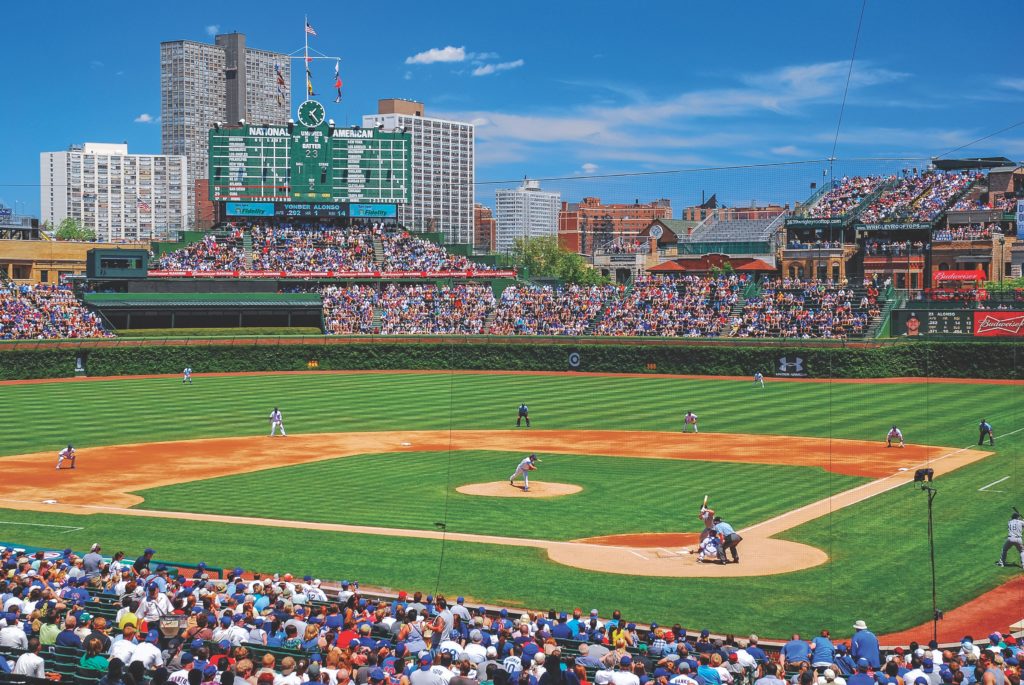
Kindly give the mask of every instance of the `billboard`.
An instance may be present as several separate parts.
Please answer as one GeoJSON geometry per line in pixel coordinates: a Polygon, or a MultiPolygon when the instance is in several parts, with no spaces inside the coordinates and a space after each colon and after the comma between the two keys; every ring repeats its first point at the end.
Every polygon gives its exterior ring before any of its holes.
{"type": "Polygon", "coordinates": [[[954,309],[934,310],[923,309],[919,310],[893,310],[891,316],[891,330],[893,336],[906,336],[913,337],[927,335],[965,335],[969,336],[973,334],[972,310],[954,309]]]}
{"type": "Polygon", "coordinates": [[[973,334],[978,337],[1024,337],[1024,311],[977,311],[973,312],[974,325],[973,334]]]}
{"type": "Polygon", "coordinates": [[[249,125],[233,128],[215,128],[209,132],[209,191],[211,201],[236,202],[277,202],[392,204],[408,203],[411,193],[411,135],[403,132],[356,128],[339,128],[323,121],[314,127],[295,124],[275,126],[249,125]]]}

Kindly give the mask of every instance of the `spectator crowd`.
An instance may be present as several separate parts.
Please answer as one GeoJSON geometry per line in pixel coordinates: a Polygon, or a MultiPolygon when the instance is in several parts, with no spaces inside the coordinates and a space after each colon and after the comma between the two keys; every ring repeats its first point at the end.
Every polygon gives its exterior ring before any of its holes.
{"type": "Polygon", "coordinates": [[[387,596],[364,594],[357,582],[344,581],[334,587],[308,575],[246,573],[240,567],[228,571],[226,578],[214,578],[203,563],[185,573],[156,562],[152,548],[130,561],[122,551],[105,558],[98,543],[86,554],[0,551],[0,672],[36,685],[45,680],[106,685],[540,685],[916,685],[1002,685],[1019,683],[1021,650],[1015,636],[996,632],[980,640],[966,634],[957,646],[941,650],[935,641],[884,651],[864,620],[853,622],[850,640],[834,640],[826,629],[809,639],[796,634],[779,647],[766,647],[756,634],[742,639],[714,636],[706,629],[692,633],[681,625],[640,625],[616,610],[610,616],[580,609],[513,612],[466,605],[464,600],[401,591],[387,596]]]}
{"type": "Polygon", "coordinates": [[[41,284],[36,285],[0,283],[0,340],[79,338],[105,337],[111,335],[104,328],[99,318],[81,304],[69,286],[41,284]]]}

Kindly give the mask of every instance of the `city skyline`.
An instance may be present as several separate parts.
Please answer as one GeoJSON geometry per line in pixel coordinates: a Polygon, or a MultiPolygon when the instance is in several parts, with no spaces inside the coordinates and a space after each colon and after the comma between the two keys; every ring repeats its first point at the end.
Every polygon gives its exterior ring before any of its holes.
{"type": "MultiPolygon", "coordinates": [[[[396,4],[397,22],[328,6],[310,11],[311,46],[326,54],[341,54],[342,103],[335,103],[333,62],[313,63],[314,90],[340,125],[358,124],[381,97],[402,97],[425,102],[428,116],[474,122],[477,136],[476,200],[493,205],[495,188],[516,186],[521,178],[565,178],[558,183],[544,182],[571,201],[595,194],[610,202],[669,198],[677,209],[700,201],[700,191],[716,192],[726,204],[804,200],[810,181],[822,179],[821,163],[809,163],[797,173],[782,164],[830,157],[860,3],[747,6],[735,17],[723,17],[719,8],[653,2],[643,5],[633,19],[657,24],[658,34],[643,34],[608,20],[622,14],[610,3],[569,2],[545,9],[541,23],[534,12],[506,15],[484,7],[469,13],[437,11],[409,3],[396,4]],[[607,180],[623,173],[773,164],[768,171],[709,172],[702,178],[607,180]]],[[[215,33],[243,32],[251,45],[287,53],[302,48],[302,15],[256,1],[240,13],[189,1],[173,8],[144,8],[126,17],[116,2],[99,2],[96,6],[50,9],[16,6],[11,9],[14,24],[45,25],[50,49],[36,53],[34,68],[10,71],[7,90],[27,105],[0,112],[7,133],[0,165],[0,200],[31,213],[38,212],[37,154],[84,141],[123,142],[142,153],[160,153],[159,42],[174,40],[212,41],[215,33]]],[[[974,7],[942,1],[927,7],[867,5],[836,156],[843,159],[879,157],[925,160],[1015,123],[1024,95],[1024,81],[1014,71],[1012,17],[1022,11],[1018,4],[996,1],[988,7],[1001,21],[981,21],[974,7]]],[[[1024,157],[1024,128],[1017,128],[962,150],[959,155],[1024,157]]],[[[33,32],[14,32],[4,46],[10,61],[33,48],[33,32]]],[[[301,67],[292,75],[293,110],[305,91],[301,67]]],[[[878,167],[889,174],[902,167],[900,160],[878,167]]]]}

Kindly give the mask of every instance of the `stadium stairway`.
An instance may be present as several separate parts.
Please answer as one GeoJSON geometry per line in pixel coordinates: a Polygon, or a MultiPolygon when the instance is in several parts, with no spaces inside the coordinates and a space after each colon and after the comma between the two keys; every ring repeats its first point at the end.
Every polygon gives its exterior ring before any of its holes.
{"type": "Polygon", "coordinates": [[[252,255],[253,249],[252,236],[250,231],[244,229],[242,237],[244,257],[244,263],[245,269],[250,270],[252,269],[252,255]]]}
{"type": "Polygon", "coordinates": [[[497,310],[495,308],[491,308],[488,312],[482,329],[485,334],[491,333],[491,328],[493,324],[496,317],[497,310]]]}
{"type": "Polygon", "coordinates": [[[375,307],[373,313],[371,323],[371,330],[375,333],[380,333],[382,325],[382,308],[378,307],[375,307]]]}
{"type": "Polygon", "coordinates": [[[379,265],[384,262],[384,251],[383,244],[379,236],[375,235],[372,237],[374,257],[374,262],[379,265]]]}

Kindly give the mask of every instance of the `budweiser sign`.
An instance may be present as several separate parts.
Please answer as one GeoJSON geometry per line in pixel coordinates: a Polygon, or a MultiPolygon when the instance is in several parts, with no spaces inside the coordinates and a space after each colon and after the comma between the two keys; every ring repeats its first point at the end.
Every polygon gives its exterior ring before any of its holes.
{"type": "Polygon", "coordinates": [[[1010,337],[1024,337],[1024,312],[1014,311],[997,311],[993,312],[977,311],[974,314],[974,335],[981,337],[993,337],[997,336],[1010,337]]]}

